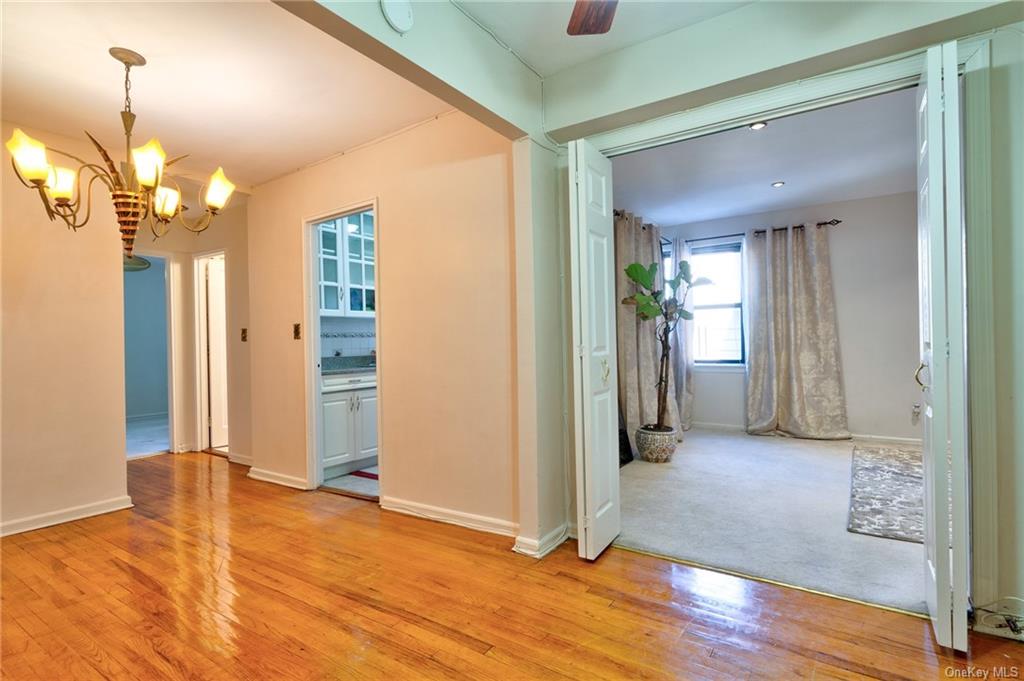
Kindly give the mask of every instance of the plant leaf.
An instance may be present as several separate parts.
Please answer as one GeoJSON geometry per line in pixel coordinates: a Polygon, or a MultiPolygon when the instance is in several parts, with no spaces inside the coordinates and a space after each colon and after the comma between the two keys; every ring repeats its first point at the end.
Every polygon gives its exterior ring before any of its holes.
{"type": "Polygon", "coordinates": [[[638,263],[633,263],[625,268],[625,272],[628,278],[642,287],[647,290],[653,290],[654,279],[649,270],[638,263]]]}
{"type": "Polygon", "coordinates": [[[693,320],[693,313],[689,311],[681,308],[678,312],[679,317],[686,320],[693,320]]]}
{"type": "Polygon", "coordinates": [[[682,259],[679,263],[678,276],[682,278],[682,280],[689,284],[691,283],[692,274],[691,267],[688,261],[682,259]]]}
{"type": "Polygon", "coordinates": [[[690,285],[692,287],[697,286],[710,285],[714,282],[706,277],[700,277],[690,285]]]}

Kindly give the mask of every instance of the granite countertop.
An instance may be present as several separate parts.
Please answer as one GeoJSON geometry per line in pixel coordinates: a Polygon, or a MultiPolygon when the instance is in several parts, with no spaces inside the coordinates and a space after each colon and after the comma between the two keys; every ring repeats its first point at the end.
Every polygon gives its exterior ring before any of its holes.
{"type": "Polygon", "coordinates": [[[325,376],[353,374],[362,374],[375,373],[376,369],[376,357],[372,355],[360,356],[324,357],[321,360],[321,374],[325,376]]]}

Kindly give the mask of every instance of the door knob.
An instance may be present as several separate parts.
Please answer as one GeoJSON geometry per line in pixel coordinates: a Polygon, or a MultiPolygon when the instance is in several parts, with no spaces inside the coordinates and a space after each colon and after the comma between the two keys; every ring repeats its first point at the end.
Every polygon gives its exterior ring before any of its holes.
{"type": "Polygon", "coordinates": [[[929,387],[922,382],[920,377],[921,373],[927,365],[922,361],[917,369],[914,374],[914,379],[921,389],[923,391],[929,387]]]}

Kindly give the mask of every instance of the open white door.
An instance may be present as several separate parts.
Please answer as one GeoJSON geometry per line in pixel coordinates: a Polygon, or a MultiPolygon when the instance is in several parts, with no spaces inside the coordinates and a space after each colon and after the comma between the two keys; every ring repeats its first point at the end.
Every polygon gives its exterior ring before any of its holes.
{"type": "Polygon", "coordinates": [[[618,535],[621,527],[619,486],[617,376],[615,314],[615,274],[611,162],[585,140],[569,143],[571,260],[574,359],[573,363],[576,479],[577,532],[579,556],[594,560],[618,535]]]}
{"type": "Polygon", "coordinates": [[[959,97],[956,42],[929,49],[918,93],[918,214],[921,362],[916,375],[923,392],[923,440],[925,535],[924,541],[926,599],[937,643],[944,646],[967,651],[968,546],[967,531],[967,425],[965,401],[966,382],[963,247],[964,243],[961,191],[959,97]]]}
{"type": "Polygon", "coordinates": [[[229,445],[228,431],[227,348],[225,261],[223,255],[207,259],[207,302],[206,307],[207,321],[208,384],[209,426],[210,432],[209,444],[211,448],[225,447],[229,445]]]}

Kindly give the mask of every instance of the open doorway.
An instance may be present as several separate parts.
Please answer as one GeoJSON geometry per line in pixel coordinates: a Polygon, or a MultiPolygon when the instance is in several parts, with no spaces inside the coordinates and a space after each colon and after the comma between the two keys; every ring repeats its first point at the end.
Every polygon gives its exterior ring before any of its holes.
{"type": "Polygon", "coordinates": [[[124,272],[124,305],[126,453],[129,458],[167,452],[170,448],[169,379],[169,344],[167,270],[167,259],[148,255],[144,259],[150,263],[149,268],[124,272]]]}
{"type": "MultiPolygon", "coordinates": [[[[629,213],[616,219],[616,272],[632,261],[648,262],[667,253],[673,270],[682,259],[712,283],[692,289],[689,302],[693,319],[679,324],[674,342],[683,348],[671,386],[670,417],[682,432],[673,457],[667,463],[650,463],[637,456],[621,468],[622,528],[617,544],[801,587],[926,614],[923,570],[924,492],[920,427],[921,393],[913,374],[919,358],[916,88],[910,88],[613,158],[615,204],[629,213]]],[[[645,345],[655,352],[650,323],[637,323],[634,311],[619,305],[619,399],[631,440],[635,429],[656,419],[649,404],[657,376],[644,368],[645,345]]],[[[621,276],[616,298],[633,294],[633,284],[621,276]]]]}
{"type": "Polygon", "coordinates": [[[201,449],[227,457],[229,450],[227,336],[227,318],[226,261],[224,252],[216,252],[195,257],[197,325],[199,368],[198,392],[200,443],[201,449]]]}
{"type": "Polygon", "coordinates": [[[315,326],[308,342],[313,360],[316,395],[313,401],[316,441],[314,466],[317,484],[322,490],[374,501],[380,499],[380,479],[378,435],[377,347],[378,285],[378,228],[374,203],[368,202],[309,223],[311,271],[314,275],[311,317],[315,326]]]}

